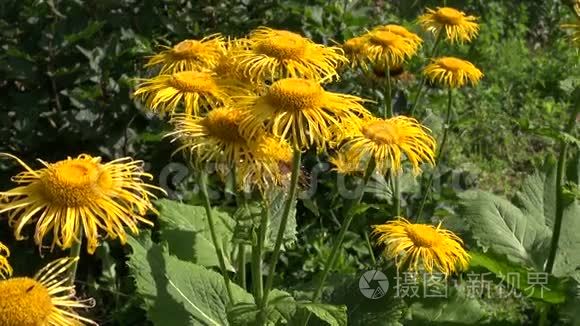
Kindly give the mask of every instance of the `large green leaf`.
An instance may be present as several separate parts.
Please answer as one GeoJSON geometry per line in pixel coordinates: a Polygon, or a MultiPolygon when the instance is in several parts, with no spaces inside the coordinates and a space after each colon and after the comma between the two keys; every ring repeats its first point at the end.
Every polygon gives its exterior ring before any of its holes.
{"type": "Polygon", "coordinates": [[[578,201],[574,201],[564,209],[561,232],[559,241],[557,254],[554,265],[553,273],[557,276],[573,276],[580,280],[579,270],[580,268],[580,205],[578,201]]]}
{"type": "MultiPolygon", "coordinates": [[[[231,304],[228,297],[223,277],[217,273],[195,264],[180,260],[176,257],[169,254],[162,246],[152,243],[147,234],[146,234],[138,239],[130,238],[129,243],[133,252],[130,257],[128,264],[135,281],[137,291],[144,300],[145,308],[148,312],[149,319],[156,325],[216,325],[229,325],[227,318],[227,309],[231,304]]],[[[252,296],[236,285],[232,284],[233,297],[236,302],[253,303],[252,296]]]]}
{"type": "Polygon", "coordinates": [[[347,326],[347,310],[346,306],[342,305],[335,305],[316,303],[309,302],[299,303],[299,307],[307,310],[312,313],[322,321],[326,323],[331,326],[347,326]]]}
{"type": "MultiPolygon", "coordinates": [[[[183,260],[190,261],[206,267],[219,266],[219,264],[209,230],[206,213],[204,207],[189,205],[165,199],[156,201],[160,214],[159,219],[161,239],[167,242],[170,253],[183,260]]],[[[213,209],[213,214],[215,222],[216,234],[224,252],[226,260],[226,267],[233,271],[232,263],[236,248],[232,244],[232,239],[235,222],[227,213],[213,209]]]]}
{"type": "MultiPolygon", "coordinates": [[[[275,191],[270,194],[270,215],[267,240],[266,245],[269,249],[273,248],[278,232],[287,198],[286,193],[279,191],[275,191]]],[[[296,219],[296,200],[292,204],[286,227],[284,232],[283,239],[284,240],[283,244],[287,244],[296,241],[297,228],[296,219]]]]}
{"type": "Polygon", "coordinates": [[[533,298],[555,304],[562,303],[566,300],[567,288],[565,280],[559,279],[553,276],[527,269],[501,258],[493,255],[475,252],[470,253],[471,259],[470,264],[472,268],[482,267],[491,272],[503,282],[510,287],[518,289],[524,297],[533,298]],[[531,283],[536,277],[538,282],[531,283]]]}
{"type": "Polygon", "coordinates": [[[504,198],[482,191],[471,191],[462,195],[464,199],[463,215],[474,237],[485,250],[489,249],[497,254],[507,256],[511,261],[529,266],[533,266],[540,271],[545,259],[551,235],[549,228],[532,217],[528,217],[524,212],[504,198]]]}

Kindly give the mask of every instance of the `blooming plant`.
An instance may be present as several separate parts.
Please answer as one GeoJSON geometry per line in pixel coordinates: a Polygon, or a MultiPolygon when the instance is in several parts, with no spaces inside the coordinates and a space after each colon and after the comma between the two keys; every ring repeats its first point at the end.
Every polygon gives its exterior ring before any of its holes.
{"type": "MultiPolygon", "coordinates": [[[[472,275],[493,275],[481,284],[497,291],[513,290],[509,300],[526,295],[536,322],[546,326],[559,305],[579,303],[567,293],[578,283],[580,210],[576,166],[569,168],[569,154],[579,142],[574,135],[580,96],[572,101],[572,114],[561,130],[549,132],[559,143],[559,159],[525,180],[521,191],[511,201],[480,189],[453,194],[458,205],[454,219],[441,212],[447,207],[435,182],[449,153],[451,130],[459,128],[455,116],[458,95],[480,86],[485,76],[477,64],[458,57],[458,48],[477,41],[481,19],[458,9],[445,6],[425,9],[412,27],[392,23],[367,27],[365,32],[334,45],[320,44],[299,32],[262,26],[239,38],[218,34],[182,40],[148,57],[143,69],[148,77],[136,79],[133,97],[146,114],[168,123],[164,137],[173,147],[173,157],[183,161],[194,180],[188,199],[162,198],[167,194],[145,170],[143,162],[127,157],[107,161],[87,153],[50,163],[41,160],[38,168],[7,152],[0,156],[19,165],[22,169],[0,193],[0,211],[16,240],[25,241],[30,233],[40,254],[65,252],[69,256],[52,261],[32,278],[17,276],[10,261],[19,253],[0,241],[0,325],[91,325],[101,321],[89,314],[101,302],[77,296],[79,260],[101,258],[114,242],[123,257],[139,304],[154,325],[379,325],[412,322],[467,324],[507,322],[496,315],[482,312],[482,295],[470,298],[468,285],[472,275]],[[338,231],[317,247],[322,259],[310,284],[294,285],[283,267],[291,261],[303,208],[318,210],[318,205],[307,193],[319,183],[331,179],[328,215],[320,219],[337,221],[338,231]],[[349,250],[363,251],[368,259],[365,274],[340,280],[338,270],[349,250]],[[442,94],[446,105],[439,132],[426,119],[433,97],[422,98],[429,93],[442,94]],[[371,98],[337,86],[343,76],[354,76],[377,97],[371,98]],[[399,77],[420,64],[412,89],[399,77]],[[321,176],[307,169],[312,163],[329,166],[321,176]],[[364,238],[366,247],[356,249],[348,243],[352,237],[364,238]],[[354,234],[352,225],[364,225],[364,234],[354,234]],[[358,191],[340,191],[345,184],[358,186],[358,191]],[[440,293],[435,301],[426,294],[440,293]],[[376,310],[367,299],[380,304],[376,310]]],[[[576,21],[562,26],[571,31],[571,44],[578,45],[580,6],[576,2],[576,21]]]]}

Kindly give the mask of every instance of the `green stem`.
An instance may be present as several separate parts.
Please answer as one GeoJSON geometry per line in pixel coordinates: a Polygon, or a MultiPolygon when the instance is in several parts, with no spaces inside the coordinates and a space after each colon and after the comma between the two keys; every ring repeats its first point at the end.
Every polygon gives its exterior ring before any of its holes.
{"type": "Polygon", "coordinates": [[[216,232],[215,227],[211,205],[208,194],[207,185],[207,177],[204,172],[200,172],[199,177],[199,184],[201,192],[203,199],[203,204],[206,212],[208,224],[213,244],[214,245],[220,268],[225,284],[229,299],[232,304],[234,303],[232,293],[229,276],[226,267],[222,249],[221,245],[218,240],[216,232]]]}
{"type": "Polygon", "coordinates": [[[271,259],[268,273],[262,299],[260,305],[260,313],[259,317],[260,325],[265,325],[266,321],[266,314],[269,294],[272,288],[276,267],[278,261],[286,227],[290,213],[296,197],[301,161],[301,151],[295,147],[293,155],[293,161],[291,179],[289,193],[281,219],[271,259]]]}
{"type": "Polygon", "coordinates": [[[372,246],[370,240],[368,233],[368,232],[365,231],[364,234],[366,244],[369,251],[369,255],[370,255],[373,266],[376,266],[377,263],[372,246]]]}
{"type": "Polygon", "coordinates": [[[259,228],[259,232],[258,236],[257,243],[254,247],[253,252],[252,262],[253,272],[252,270],[254,285],[254,296],[256,302],[261,302],[263,295],[263,278],[262,274],[263,266],[263,254],[268,226],[269,220],[270,209],[268,201],[265,196],[262,201],[263,202],[262,207],[261,218],[259,228]]]}
{"type": "Polygon", "coordinates": [[[422,199],[419,210],[417,214],[417,222],[421,219],[423,212],[425,204],[430,193],[435,173],[437,169],[444,151],[444,150],[448,136],[448,132],[451,126],[452,108],[452,96],[453,92],[450,87],[448,90],[448,99],[446,117],[445,122],[446,120],[442,139],[436,154],[435,161],[432,172],[429,177],[426,187],[424,196],[422,199]]]}
{"type": "MultiPolygon", "coordinates": [[[[568,144],[565,140],[560,140],[560,149],[556,174],[556,212],[549,254],[545,269],[546,273],[551,273],[553,269],[557,253],[563,219],[564,205],[563,186],[565,182],[566,158],[567,158],[568,144]]],[[[570,133],[575,126],[576,118],[580,109],[580,105],[577,104],[565,128],[565,132],[570,133]]]]}
{"type": "Polygon", "coordinates": [[[82,223],[79,228],[78,239],[71,247],[69,253],[69,258],[74,259],[74,261],[70,268],[70,271],[68,283],[69,286],[74,286],[75,281],[79,262],[83,239],[83,228],[82,223]]]}
{"type": "Polygon", "coordinates": [[[386,72],[386,82],[385,99],[385,103],[384,118],[393,117],[392,98],[392,89],[390,73],[390,68],[388,64],[387,63],[386,72]]]}
{"type": "MultiPolygon", "coordinates": [[[[414,114],[422,95],[426,81],[426,78],[424,74],[422,74],[420,81],[419,89],[418,90],[413,101],[413,105],[412,107],[410,116],[414,116],[414,114]]],[[[436,53],[437,48],[442,38],[441,36],[442,32],[441,29],[437,34],[432,48],[429,55],[429,59],[432,59],[436,53]]]]}
{"type": "MultiPolygon", "coordinates": [[[[360,195],[348,206],[346,219],[342,225],[335,243],[331,251],[330,255],[325,264],[323,272],[317,288],[312,298],[313,303],[317,302],[323,290],[326,279],[333,268],[337,258],[345,236],[355,215],[354,209],[361,201],[363,197],[365,188],[371,176],[375,169],[376,163],[372,157],[368,164],[363,179],[363,189],[360,195]]],[[[303,324],[303,325],[307,325],[311,315],[309,312],[303,324]]]]}
{"type": "Polygon", "coordinates": [[[244,244],[239,244],[238,251],[238,256],[237,260],[238,264],[238,268],[236,276],[237,280],[237,284],[244,289],[246,289],[246,245],[244,244]]]}
{"type": "Polygon", "coordinates": [[[397,217],[401,216],[401,200],[400,179],[400,175],[395,171],[394,170],[392,174],[391,174],[393,186],[393,203],[395,215],[397,217]]]}

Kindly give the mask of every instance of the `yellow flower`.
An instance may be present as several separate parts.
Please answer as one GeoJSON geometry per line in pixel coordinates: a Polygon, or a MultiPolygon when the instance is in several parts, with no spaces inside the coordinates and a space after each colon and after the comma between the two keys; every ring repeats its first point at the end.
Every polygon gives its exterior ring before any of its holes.
{"type": "Polygon", "coordinates": [[[338,151],[334,156],[330,157],[329,162],[334,165],[333,171],[335,171],[340,174],[348,175],[355,174],[362,172],[364,169],[362,166],[364,162],[356,161],[351,161],[354,155],[347,150],[338,151]]]}
{"type": "Polygon", "coordinates": [[[578,21],[568,24],[562,24],[561,27],[570,31],[572,33],[571,34],[570,38],[576,47],[580,46],[580,21],[578,21]]]}
{"type": "Polygon", "coordinates": [[[249,109],[250,113],[243,122],[243,131],[253,135],[265,124],[267,130],[272,132],[276,136],[288,140],[294,148],[305,149],[315,145],[321,150],[325,148],[326,142],[330,140],[332,135],[330,127],[338,124],[343,120],[353,119],[360,115],[369,115],[362,105],[363,99],[354,96],[329,92],[325,91],[317,81],[295,78],[289,78],[277,81],[270,86],[265,95],[246,98],[241,104],[249,109]]]}
{"type": "Polygon", "coordinates": [[[183,71],[192,71],[197,70],[210,69],[216,66],[220,57],[224,50],[224,39],[218,34],[214,34],[199,40],[185,40],[172,47],[168,47],[163,51],[151,57],[145,67],[149,67],[161,65],[160,74],[170,74],[183,71]]]}
{"type": "Polygon", "coordinates": [[[468,42],[475,38],[479,30],[479,26],[476,22],[477,18],[473,16],[467,16],[465,13],[449,7],[438,7],[437,10],[427,9],[428,12],[418,18],[419,23],[427,30],[435,34],[441,33],[445,33],[446,38],[452,43],[458,42],[462,43],[466,40],[468,42]]]}
{"type": "Polygon", "coordinates": [[[243,119],[247,116],[247,112],[236,108],[224,107],[212,110],[204,117],[191,117],[187,115],[180,115],[175,117],[172,121],[176,130],[166,135],[172,137],[174,141],[180,141],[181,145],[178,150],[187,150],[192,154],[196,154],[198,159],[204,161],[209,160],[230,163],[235,163],[240,161],[244,156],[248,154],[250,138],[240,132],[240,126],[243,119]]]}
{"type": "Polygon", "coordinates": [[[483,73],[471,63],[467,61],[452,57],[442,57],[431,60],[433,61],[424,68],[423,74],[432,82],[437,82],[446,87],[453,88],[458,88],[470,83],[475,86],[483,76],[483,73]]]}
{"type": "Polygon", "coordinates": [[[379,26],[374,28],[373,31],[386,31],[391,32],[402,37],[406,39],[417,47],[419,47],[423,41],[417,34],[411,32],[404,27],[399,25],[391,24],[386,24],[388,25],[379,26]]]}
{"type": "Polygon", "coordinates": [[[162,114],[168,113],[174,114],[182,104],[185,114],[192,115],[198,115],[216,107],[222,106],[230,101],[230,96],[244,94],[244,91],[223,79],[219,78],[215,73],[198,71],[185,71],[167,75],[160,75],[143,81],[135,92],[135,96],[144,98],[148,108],[155,112],[159,112],[162,114]]]}
{"type": "Polygon", "coordinates": [[[368,62],[374,65],[381,65],[388,67],[398,66],[411,57],[416,53],[420,45],[409,38],[400,35],[391,31],[383,30],[376,30],[370,32],[366,37],[367,40],[362,49],[363,55],[368,62]]]}
{"type": "Polygon", "coordinates": [[[10,256],[10,252],[8,248],[3,244],[0,241],[0,278],[5,278],[11,275],[12,273],[12,268],[9,263],[7,258],[10,256]]]}
{"type": "Polygon", "coordinates": [[[287,142],[272,135],[265,134],[250,144],[250,151],[251,155],[237,165],[238,185],[247,191],[257,187],[260,190],[265,191],[274,186],[286,186],[290,180],[290,176],[293,152],[291,147],[287,142]]]}
{"type": "Polygon", "coordinates": [[[416,272],[422,269],[430,273],[436,270],[447,276],[460,271],[464,270],[468,267],[469,257],[468,253],[462,247],[463,242],[459,237],[449,230],[442,229],[440,224],[436,227],[425,224],[413,224],[403,218],[399,218],[381,225],[373,225],[373,235],[377,237],[377,243],[385,246],[384,255],[388,258],[394,258],[398,269],[403,268],[411,272],[416,272]]]}
{"type": "Polygon", "coordinates": [[[389,169],[396,173],[401,172],[403,153],[411,163],[415,174],[420,173],[420,163],[427,163],[434,164],[436,142],[430,134],[427,128],[418,123],[415,119],[403,116],[397,116],[389,119],[369,117],[362,119],[360,124],[353,124],[345,127],[341,137],[346,141],[340,148],[347,156],[346,160],[352,164],[365,161],[372,156],[376,162],[376,168],[384,174],[389,169]]]}
{"type": "Polygon", "coordinates": [[[359,66],[364,68],[365,67],[363,51],[365,43],[366,45],[367,39],[364,35],[349,39],[342,44],[341,47],[352,66],[355,67],[359,66]]]}
{"type": "Polygon", "coordinates": [[[267,80],[272,81],[279,79],[292,77],[314,79],[322,82],[338,78],[336,67],[347,60],[342,54],[341,48],[329,47],[317,44],[298,34],[283,30],[277,30],[264,27],[260,27],[252,32],[245,42],[246,50],[237,52],[233,58],[241,71],[254,82],[259,83],[267,80]]]}
{"type": "Polygon", "coordinates": [[[7,326],[30,326],[35,325],[60,326],[98,324],[77,314],[73,309],[78,308],[84,309],[94,307],[94,299],[76,300],[74,286],[67,286],[69,270],[75,259],[64,258],[52,262],[39,271],[34,278],[22,277],[16,277],[5,280],[0,280],[0,325],[7,326]]]}
{"type": "Polygon", "coordinates": [[[9,223],[14,229],[14,235],[19,240],[23,239],[21,232],[25,226],[36,221],[34,239],[36,244],[42,247],[44,237],[48,235],[52,240],[51,250],[56,245],[65,250],[78,242],[82,231],[87,241],[87,251],[92,254],[99,243],[99,231],[104,231],[114,240],[117,236],[124,245],[127,237],[125,226],[133,233],[139,233],[138,222],[153,224],[143,216],[149,211],[155,211],[149,199],[154,196],[149,189],[161,189],[143,182],[141,177],[152,178],[150,174],[142,172],[142,161],[134,161],[129,158],[122,158],[103,164],[100,157],[92,157],[86,154],[53,163],[41,162],[45,167],[35,171],[15,156],[8,154],[0,154],[17,160],[26,170],[11,179],[19,186],[4,192],[0,192],[0,213],[9,212],[9,223]]]}

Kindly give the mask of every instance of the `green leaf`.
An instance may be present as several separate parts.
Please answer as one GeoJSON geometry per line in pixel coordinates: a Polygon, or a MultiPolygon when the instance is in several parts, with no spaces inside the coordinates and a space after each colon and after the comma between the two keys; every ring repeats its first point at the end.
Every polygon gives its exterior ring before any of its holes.
{"type": "MultiPolygon", "coordinates": [[[[228,325],[227,314],[227,308],[230,304],[223,277],[217,273],[195,264],[180,260],[174,256],[169,255],[162,246],[152,243],[149,234],[145,233],[137,239],[130,237],[128,242],[132,249],[128,265],[135,280],[136,291],[144,299],[144,308],[148,314],[148,318],[156,325],[197,325],[201,323],[205,325],[228,325]]],[[[253,303],[253,297],[235,284],[232,284],[233,297],[236,302],[253,303]]]]}
{"type": "MultiPolygon", "coordinates": [[[[160,211],[159,219],[161,240],[168,242],[169,252],[181,259],[193,262],[206,267],[219,266],[219,263],[208,226],[207,217],[204,207],[188,205],[166,199],[162,199],[155,202],[160,211]]],[[[216,234],[219,240],[225,255],[226,267],[233,272],[232,262],[235,256],[235,248],[232,244],[233,230],[236,222],[226,213],[213,208],[213,213],[216,226],[216,234]]]]}
{"type": "Polygon", "coordinates": [[[415,325],[427,325],[435,323],[452,324],[458,324],[473,325],[483,320],[487,316],[480,302],[477,299],[467,296],[463,288],[451,288],[445,298],[423,298],[413,303],[409,309],[412,320],[404,324],[415,325]]]}
{"type": "Polygon", "coordinates": [[[482,191],[470,191],[463,194],[463,215],[465,220],[478,243],[485,250],[489,249],[499,255],[504,255],[514,262],[536,267],[540,270],[546,255],[551,234],[549,229],[546,225],[538,223],[535,218],[528,217],[520,209],[504,198],[482,191]]]}
{"type": "Polygon", "coordinates": [[[471,258],[470,267],[481,267],[495,274],[501,280],[513,288],[519,289],[523,296],[540,300],[550,303],[555,304],[563,303],[566,299],[567,286],[565,281],[544,273],[539,273],[535,271],[527,269],[493,255],[475,252],[470,252],[471,258]],[[530,280],[537,277],[542,278],[542,281],[537,284],[531,284],[530,280]],[[545,276],[545,285],[543,280],[545,276]]]}
{"type": "MultiPolygon", "coordinates": [[[[266,312],[266,317],[269,325],[288,324],[296,312],[296,303],[293,297],[288,293],[284,291],[276,289],[273,289],[268,296],[268,306],[266,312]]],[[[240,326],[253,325],[257,323],[258,316],[260,311],[256,304],[252,303],[239,303],[229,310],[229,318],[232,325],[240,326]]]]}
{"type": "Polygon", "coordinates": [[[347,326],[347,307],[343,305],[334,305],[317,303],[307,302],[302,302],[304,303],[299,303],[298,307],[303,308],[307,310],[312,313],[321,320],[332,326],[347,326]]]}
{"type": "Polygon", "coordinates": [[[557,255],[554,264],[553,274],[557,276],[574,276],[580,268],[580,205],[577,199],[564,209],[561,232],[558,247],[557,255]]]}
{"type": "MultiPolygon", "coordinates": [[[[286,194],[282,191],[275,191],[271,194],[270,203],[270,222],[268,225],[268,234],[266,243],[266,247],[271,250],[273,247],[277,237],[286,201],[286,194]]],[[[296,219],[296,200],[292,204],[286,227],[283,237],[283,244],[288,244],[296,241],[297,228],[296,219]]]]}

